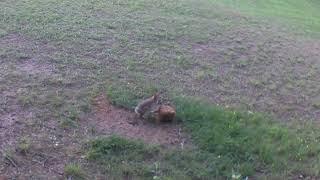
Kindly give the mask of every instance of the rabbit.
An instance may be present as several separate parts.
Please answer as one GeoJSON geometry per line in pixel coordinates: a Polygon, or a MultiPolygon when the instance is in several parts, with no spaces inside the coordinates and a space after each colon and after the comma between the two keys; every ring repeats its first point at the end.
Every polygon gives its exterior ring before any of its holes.
{"type": "Polygon", "coordinates": [[[141,119],[145,113],[150,110],[158,103],[159,97],[159,93],[155,93],[154,95],[140,102],[135,108],[135,112],[141,119]]]}

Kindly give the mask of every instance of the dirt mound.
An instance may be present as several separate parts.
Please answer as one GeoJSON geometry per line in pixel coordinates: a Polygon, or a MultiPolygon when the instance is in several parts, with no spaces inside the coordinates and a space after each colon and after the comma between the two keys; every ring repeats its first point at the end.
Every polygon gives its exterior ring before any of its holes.
{"type": "Polygon", "coordinates": [[[116,134],[131,139],[138,139],[142,140],[147,143],[152,144],[158,144],[168,146],[182,146],[186,144],[187,140],[186,136],[182,134],[182,129],[180,125],[175,123],[163,123],[159,125],[139,119],[135,119],[137,118],[133,112],[120,108],[111,105],[107,98],[101,95],[95,99],[95,103],[94,116],[90,119],[92,123],[96,124],[96,128],[98,132],[106,135],[116,134]],[[131,122],[137,121],[139,122],[136,124],[131,122]]]}

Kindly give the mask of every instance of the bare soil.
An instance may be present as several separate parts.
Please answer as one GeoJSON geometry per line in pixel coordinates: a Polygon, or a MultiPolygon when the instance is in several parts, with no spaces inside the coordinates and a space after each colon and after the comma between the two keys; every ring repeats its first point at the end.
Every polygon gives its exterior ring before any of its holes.
{"type": "Polygon", "coordinates": [[[132,139],[142,140],[147,143],[151,144],[168,146],[182,146],[188,143],[185,135],[183,135],[181,125],[177,124],[169,123],[165,123],[157,124],[138,118],[133,111],[130,111],[112,106],[108,100],[105,96],[101,95],[95,99],[95,111],[94,116],[90,117],[89,121],[94,123],[98,127],[96,127],[99,133],[107,135],[115,134],[123,136],[132,139]]]}
{"type": "Polygon", "coordinates": [[[62,177],[64,165],[67,159],[61,156],[65,156],[60,147],[58,147],[52,138],[61,132],[55,131],[56,121],[53,125],[48,119],[45,126],[38,124],[37,117],[38,110],[34,108],[27,108],[22,106],[18,98],[20,92],[25,90],[33,80],[33,76],[40,76],[44,78],[49,76],[53,73],[54,67],[44,61],[45,57],[52,51],[45,43],[34,41],[18,34],[11,34],[0,38],[0,49],[4,50],[7,52],[1,56],[1,73],[0,80],[2,84],[0,94],[1,98],[0,121],[0,174],[15,179],[46,179],[50,177],[53,179],[58,179],[62,177]],[[26,140],[27,147],[25,152],[21,152],[21,143],[26,140]]]}

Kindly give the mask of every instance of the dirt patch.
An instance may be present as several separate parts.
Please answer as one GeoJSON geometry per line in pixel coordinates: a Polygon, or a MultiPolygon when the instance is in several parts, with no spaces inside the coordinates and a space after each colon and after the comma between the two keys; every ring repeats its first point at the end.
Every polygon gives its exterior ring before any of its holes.
{"type": "MultiPolygon", "coordinates": [[[[22,129],[24,125],[19,121],[21,117],[23,117],[27,118],[29,115],[21,112],[19,113],[9,113],[2,115],[0,115],[0,148],[1,152],[0,153],[4,153],[1,151],[4,151],[13,146],[17,142],[17,138],[21,133],[21,129],[22,129]]],[[[2,155],[3,154],[0,154],[0,158],[2,155]]]]}
{"type": "MultiPolygon", "coordinates": [[[[75,137],[72,133],[57,128],[57,121],[48,121],[44,123],[38,123],[34,122],[35,116],[32,112],[26,113],[21,112],[18,114],[9,114],[1,116],[1,120],[5,122],[5,127],[1,128],[0,135],[0,174],[5,175],[13,179],[49,179],[64,179],[64,167],[72,161],[71,159],[76,153],[77,160],[83,160],[78,153],[81,148],[81,143],[78,143],[79,137],[75,137]],[[25,152],[22,152],[21,145],[26,142],[25,152]]],[[[81,126],[76,133],[83,132],[81,126]]],[[[85,136],[88,134],[81,134],[85,136]]]]}
{"type": "Polygon", "coordinates": [[[147,143],[152,144],[158,144],[168,146],[178,146],[187,145],[189,141],[187,140],[186,136],[182,132],[182,127],[178,124],[170,123],[156,124],[137,119],[137,118],[133,112],[120,108],[112,106],[108,100],[105,96],[101,95],[95,99],[95,113],[94,117],[90,118],[91,123],[95,122],[98,132],[107,135],[115,134],[123,136],[130,139],[138,139],[142,140],[147,143]],[[131,123],[137,120],[140,121],[138,124],[131,123]]]}
{"type": "Polygon", "coordinates": [[[38,74],[46,74],[46,75],[50,74],[55,70],[54,65],[49,63],[51,53],[55,52],[55,47],[51,46],[44,42],[39,42],[22,35],[13,33],[6,36],[0,38],[0,47],[9,52],[0,59],[0,63],[2,59],[3,60],[10,59],[11,62],[14,59],[16,63],[14,65],[16,66],[17,70],[21,71],[25,74],[33,75],[38,74]]]}
{"type": "Polygon", "coordinates": [[[62,178],[64,167],[68,160],[65,153],[66,151],[61,144],[68,142],[59,142],[58,146],[50,138],[62,133],[60,131],[53,128],[57,127],[57,121],[52,121],[48,120],[44,123],[38,121],[37,114],[39,110],[32,106],[22,107],[18,99],[19,90],[26,87],[38,77],[42,78],[53,73],[55,69],[54,66],[49,64],[50,53],[54,52],[54,48],[43,42],[37,41],[16,33],[13,33],[0,38],[0,65],[2,68],[0,79],[1,84],[0,87],[0,174],[15,179],[46,179],[50,177],[54,179],[62,178]],[[28,152],[23,154],[19,151],[19,147],[24,139],[28,147],[25,147],[28,152]]]}
{"type": "Polygon", "coordinates": [[[0,38],[0,49],[4,50],[4,52],[0,58],[0,62],[4,62],[3,66],[5,67],[1,73],[0,80],[2,89],[0,91],[0,132],[0,149],[3,150],[12,145],[16,142],[24,127],[28,120],[33,118],[33,112],[22,108],[18,101],[18,91],[26,85],[32,78],[27,78],[27,75],[41,75],[41,76],[49,74],[53,71],[53,66],[47,64],[44,59],[44,54],[53,49],[44,43],[33,40],[19,34],[13,33],[0,38]],[[26,81],[22,81],[20,77],[26,77],[26,81]]]}

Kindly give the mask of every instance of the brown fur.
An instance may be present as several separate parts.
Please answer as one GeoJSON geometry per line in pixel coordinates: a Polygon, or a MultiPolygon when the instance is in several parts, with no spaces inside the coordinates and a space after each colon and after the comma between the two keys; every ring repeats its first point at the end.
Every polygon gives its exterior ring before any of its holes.
{"type": "Polygon", "coordinates": [[[168,105],[160,105],[157,111],[155,111],[156,115],[156,121],[157,123],[164,122],[172,122],[176,114],[176,112],[174,108],[168,105]]]}

